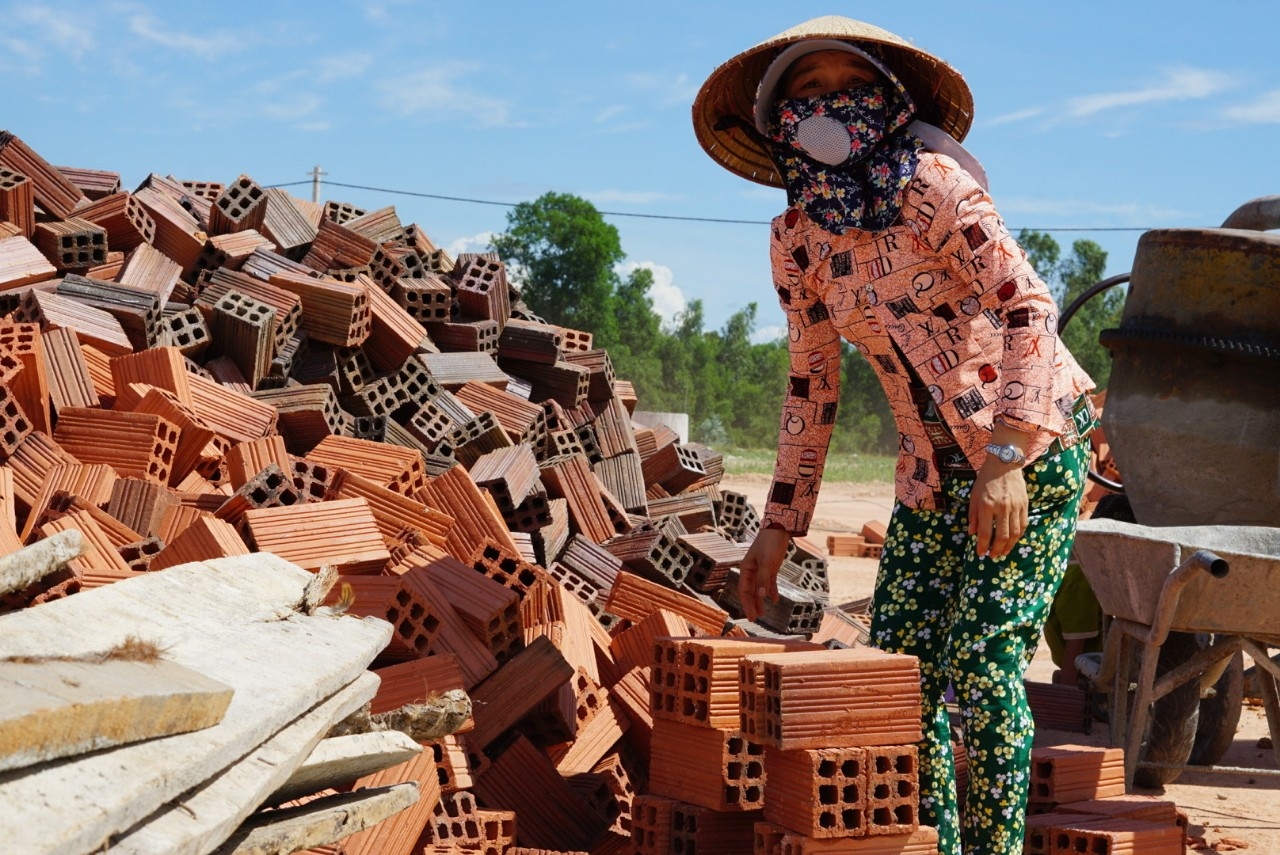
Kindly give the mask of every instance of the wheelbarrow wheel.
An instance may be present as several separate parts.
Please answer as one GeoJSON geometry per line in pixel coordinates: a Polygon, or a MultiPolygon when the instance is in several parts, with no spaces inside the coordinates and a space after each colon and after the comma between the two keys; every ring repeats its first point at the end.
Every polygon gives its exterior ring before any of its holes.
{"type": "Polygon", "coordinates": [[[1213,765],[1219,761],[1234,741],[1242,709],[1244,690],[1243,652],[1236,652],[1210,692],[1200,700],[1195,742],[1188,762],[1195,765],[1213,765]]]}
{"type": "MultiPolygon", "coordinates": [[[[1189,680],[1153,703],[1134,778],[1135,785],[1146,788],[1158,788],[1175,780],[1182,772],[1181,766],[1187,763],[1195,743],[1199,718],[1200,693],[1198,680],[1189,680]],[[1165,765],[1155,766],[1141,765],[1145,762],[1165,765]]],[[[1157,679],[1192,656],[1201,648],[1195,634],[1190,633],[1171,632],[1161,647],[1156,672],[1157,679]]],[[[1136,666],[1131,673],[1138,673],[1136,666]]]]}

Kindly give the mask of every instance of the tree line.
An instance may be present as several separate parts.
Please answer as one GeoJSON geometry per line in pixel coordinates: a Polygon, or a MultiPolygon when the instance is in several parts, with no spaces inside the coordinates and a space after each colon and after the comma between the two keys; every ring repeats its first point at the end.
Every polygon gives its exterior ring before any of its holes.
{"type": "MultiPolygon", "coordinates": [[[[753,301],[734,313],[717,329],[707,330],[703,302],[695,298],[667,325],[655,311],[650,293],[654,283],[652,271],[638,267],[623,277],[617,268],[626,257],[617,231],[589,201],[573,195],[550,192],[507,213],[508,230],[491,241],[530,310],[550,323],[591,332],[595,346],[608,350],[617,375],[634,383],[641,409],[689,413],[691,440],[715,446],[773,448],[789,366],[786,339],[754,343],[758,304],[753,301]]],[[[832,447],[835,451],[893,454],[897,437],[887,403],[868,363],[846,342],[843,355],[841,405],[832,447]]],[[[1063,308],[1104,275],[1107,253],[1092,240],[1076,240],[1066,256],[1051,235],[1022,231],[1018,239],[1063,308]]],[[[1098,342],[1099,330],[1118,326],[1124,293],[1112,288],[1082,305],[1061,335],[1076,358],[1103,389],[1109,376],[1110,356],[1098,342]]]]}

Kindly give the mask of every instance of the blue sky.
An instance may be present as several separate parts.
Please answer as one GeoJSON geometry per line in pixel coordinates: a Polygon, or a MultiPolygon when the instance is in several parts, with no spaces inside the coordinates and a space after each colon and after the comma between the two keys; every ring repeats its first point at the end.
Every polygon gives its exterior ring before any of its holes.
{"type": "MultiPolygon", "coordinates": [[[[965,145],[985,164],[999,209],[1011,228],[1213,227],[1250,198],[1280,192],[1280,5],[1270,0],[957,3],[818,4],[807,2],[504,2],[441,3],[424,0],[350,0],[346,2],[1,2],[0,79],[4,81],[2,125],[55,164],[116,170],[131,190],[151,171],[192,180],[228,181],[245,172],[264,185],[303,181],[317,164],[332,182],[507,203],[531,200],[549,190],[578,194],[606,212],[767,221],[786,204],[782,192],[745,182],[720,168],[698,148],[689,119],[692,98],[709,72],[730,56],[803,20],[825,14],[851,14],[900,34],[958,67],[975,93],[976,119],[965,145]]],[[[767,226],[608,216],[620,232],[628,263],[654,267],[656,308],[668,316],[690,299],[702,299],[710,329],[750,302],[759,304],[758,337],[775,334],[782,319],[768,281],[767,226]]],[[[404,222],[417,222],[443,247],[476,252],[506,226],[506,208],[325,185],[321,196],[372,208],[393,204],[404,222]]],[[[1054,232],[1064,248],[1079,237],[1098,241],[1110,254],[1108,274],[1131,268],[1138,232],[1054,232]]],[[[309,199],[309,185],[289,189],[309,199]]]]}

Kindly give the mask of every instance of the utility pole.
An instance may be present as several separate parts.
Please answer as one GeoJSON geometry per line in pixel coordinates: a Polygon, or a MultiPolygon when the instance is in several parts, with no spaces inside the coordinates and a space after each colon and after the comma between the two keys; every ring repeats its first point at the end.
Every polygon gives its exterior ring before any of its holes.
{"type": "Polygon", "coordinates": [[[320,165],[316,165],[311,172],[312,182],[312,197],[311,201],[319,204],[320,198],[321,177],[328,174],[321,169],[320,165]]]}

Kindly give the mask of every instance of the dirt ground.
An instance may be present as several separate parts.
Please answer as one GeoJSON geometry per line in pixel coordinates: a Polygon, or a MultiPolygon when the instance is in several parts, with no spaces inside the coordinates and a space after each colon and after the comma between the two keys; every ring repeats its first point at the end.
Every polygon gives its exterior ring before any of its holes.
{"type": "MultiPolygon", "coordinates": [[[[1269,741],[1268,727],[1262,706],[1245,706],[1233,745],[1219,762],[1220,766],[1273,771],[1271,776],[1198,772],[1185,772],[1162,790],[1137,789],[1133,792],[1158,795],[1175,802],[1188,816],[1192,852],[1246,851],[1266,855],[1280,855],[1280,784],[1274,752],[1265,746],[1269,741]]],[[[857,533],[868,520],[887,521],[892,505],[892,485],[885,484],[826,483],[823,487],[808,539],[825,552],[826,539],[829,534],[857,533]]],[[[843,603],[872,595],[877,563],[870,558],[828,557],[832,603],[843,603]]],[[[1107,725],[1095,722],[1092,734],[1041,729],[1036,735],[1035,746],[1077,744],[1108,745],[1107,725]]],[[[745,494],[753,506],[762,509],[769,481],[767,475],[726,476],[721,487],[745,494]]],[[[1048,683],[1054,669],[1047,645],[1041,645],[1029,670],[1027,678],[1048,683]]]]}

